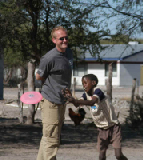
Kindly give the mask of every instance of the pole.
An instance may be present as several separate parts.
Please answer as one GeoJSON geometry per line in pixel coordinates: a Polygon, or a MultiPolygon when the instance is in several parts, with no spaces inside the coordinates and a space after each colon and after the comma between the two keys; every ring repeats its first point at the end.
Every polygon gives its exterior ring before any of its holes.
{"type": "Polygon", "coordinates": [[[20,118],[19,119],[21,124],[23,124],[23,105],[20,104],[20,95],[21,89],[20,84],[16,85],[18,86],[18,104],[20,111],[20,118]]]}
{"type": "Polygon", "coordinates": [[[72,93],[73,97],[75,97],[75,93],[76,85],[76,78],[74,76],[73,85],[73,89],[72,93]]]}
{"type": "Polygon", "coordinates": [[[134,97],[136,86],[136,78],[134,78],[132,82],[132,91],[131,98],[130,111],[130,116],[132,122],[133,119],[133,107],[134,101],[134,97]]]}

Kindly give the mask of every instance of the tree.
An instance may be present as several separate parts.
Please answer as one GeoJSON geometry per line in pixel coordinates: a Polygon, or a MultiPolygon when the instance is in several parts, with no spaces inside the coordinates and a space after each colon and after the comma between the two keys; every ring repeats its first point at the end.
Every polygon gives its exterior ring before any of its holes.
{"type": "MultiPolygon", "coordinates": [[[[110,1],[104,0],[98,1],[100,0],[94,0],[95,3],[93,4],[96,9],[95,13],[96,16],[93,18],[98,18],[98,16],[100,16],[99,23],[102,23],[104,27],[110,28],[108,27],[110,27],[115,30],[114,36],[115,35],[119,36],[118,37],[121,35],[124,35],[129,37],[130,38],[136,38],[142,31],[143,33],[143,11],[142,9],[143,5],[143,1],[141,0],[123,0],[125,1],[114,0],[110,1]],[[96,13],[99,13],[99,10],[100,12],[97,17],[97,15],[96,13]],[[114,28],[111,26],[115,26],[114,28]]],[[[125,37],[123,36],[123,42],[125,37]]]]}
{"type": "MultiPolygon", "coordinates": [[[[94,22],[89,18],[89,14],[94,10],[90,4],[87,10],[87,5],[77,4],[78,0],[71,1],[67,0],[62,1],[58,0],[21,0],[17,1],[9,0],[6,2],[0,3],[1,14],[2,14],[1,22],[3,22],[1,26],[4,31],[2,36],[4,36],[3,43],[7,49],[5,52],[6,57],[5,62],[11,59],[11,66],[18,65],[16,64],[23,65],[21,62],[28,63],[28,91],[34,90],[34,76],[35,68],[39,61],[40,57],[53,47],[51,40],[50,33],[51,33],[51,29],[57,25],[61,25],[68,28],[70,37],[68,38],[73,40],[69,45],[72,49],[76,44],[76,46],[84,49],[84,51],[88,48],[84,46],[87,42],[90,43],[92,34],[88,30],[88,26],[94,26],[94,22]],[[74,30],[78,31],[76,37],[74,30]],[[79,43],[79,36],[81,39],[81,43],[79,43]]],[[[29,108],[28,119],[28,123],[33,123],[34,119],[34,112],[35,108],[32,104],[29,108]]]]}
{"type": "Polygon", "coordinates": [[[12,74],[13,69],[18,68],[16,67],[21,67],[22,71],[25,67],[25,62],[26,64],[24,57],[22,53],[22,47],[20,38],[23,39],[24,39],[24,35],[22,31],[24,31],[24,27],[20,24],[23,23],[24,23],[24,19],[23,19],[17,14],[18,10],[15,6],[12,0],[8,3],[0,3],[0,14],[1,12],[0,23],[1,21],[0,26],[1,32],[0,32],[2,39],[1,38],[1,43],[4,49],[4,59],[5,65],[9,73],[5,81],[7,84],[12,74]],[[21,33],[21,36],[18,34],[21,33]],[[21,23],[18,22],[21,21],[21,23]]]}
{"type": "MultiPolygon", "coordinates": [[[[73,1],[67,0],[17,0],[7,0],[7,2],[0,2],[0,12],[1,16],[0,19],[0,26],[2,31],[1,35],[3,38],[3,42],[4,48],[6,48],[4,53],[6,57],[5,62],[9,60],[11,66],[18,65],[25,65],[25,63],[28,63],[28,91],[34,90],[35,88],[34,84],[35,78],[34,74],[36,66],[39,64],[39,60],[41,56],[54,47],[54,44],[52,43],[50,34],[53,27],[61,25],[68,29],[69,35],[69,47],[73,49],[73,53],[76,58],[79,53],[77,55],[77,48],[79,48],[82,54],[89,50],[92,56],[96,56],[100,58],[100,51],[103,49],[99,42],[106,36],[111,36],[110,30],[109,23],[113,24],[118,16],[118,20],[116,23],[116,34],[121,40],[123,36],[119,35],[131,36],[140,31],[142,24],[142,20],[143,20],[141,7],[142,5],[142,1],[140,1],[140,5],[136,4],[136,6],[129,0],[123,1],[119,3],[115,1],[110,2],[105,0],[90,0],[86,1],[72,0],[73,1]],[[140,9],[140,13],[136,11],[140,9]],[[90,29],[90,28],[92,28],[92,33],[90,29]]],[[[28,123],[33,123],[34,119],[34,112],[35,108],[32,104],[29,108],[28,119],[28,123]]],[[[117,36],[114,36],[115,41],[117,36]]]]}

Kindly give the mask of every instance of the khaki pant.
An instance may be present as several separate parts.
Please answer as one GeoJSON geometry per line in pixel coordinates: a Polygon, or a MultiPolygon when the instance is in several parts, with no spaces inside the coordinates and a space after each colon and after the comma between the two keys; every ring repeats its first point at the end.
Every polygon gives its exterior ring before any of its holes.
{"type": "Polygon", "coordinates": [[[38,153],[37,160],[56,160],[56,154],[58,149],[60,145],[60,139],[61,129],[64,119],[65,109],[65,105],[60,105],[54,104],[45,99],[42,99],[40,103],[41,108],[41,112],[43,127],[43,135],[40,144],[39,152],[38,153]]]}

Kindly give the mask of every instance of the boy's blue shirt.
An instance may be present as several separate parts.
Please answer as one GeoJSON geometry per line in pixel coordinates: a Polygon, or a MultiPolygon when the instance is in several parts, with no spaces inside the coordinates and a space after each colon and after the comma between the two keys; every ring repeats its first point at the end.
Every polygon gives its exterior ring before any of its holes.
{"type": "Polygon", "coordinates": [[[95,124],[98,128],[102,128],[107,129],[111,127],[115,124],[118,124],[119,122],[118,120],[113,106],[109,104],[108,99],[106,95],[104,95],[104,92],[99,88],[95,88],[97,87],[93,88],[93,94],[92,96],[87,96],[89,95],[85,92],[80,99],[87,100],[92,100],[92,97],[94,96],[98,98],[98,102],[96,103],[92,106],[90,106],[90,109],[91,115],[95,124]]]}
{"type": "MultiPolygon", "coordinates": [[[[94,95],[99,97],[100,99],[100,101],[104,99],[105,97],[104,92],[102,92],[100,88],[97,88],[93,93],[92,97],[93,95],[94,97],[94,95]]],[[[83,97],[84,100],[87,100],[87,95],[86,94],[88,93],[83,93],[82,97],[83,97]]]]}
{"type": "MultiPolygon", "coordinates": [[[[100,90],[102,89],[98,88],[93,92],[93,95],[91,96],[95,96],[94,95],[99,97],[100,101],[104,99],[105,98],[104,93],[100,90]]],[[[87,100],[87,93],[83,93],[82,98],[85,100],[87,100]]],[[[90,107],[94,110],[96,109],[96,105],[90,107]]],[[[93,87],[93,89],[94,89],[94,88],[93,87]]]]}

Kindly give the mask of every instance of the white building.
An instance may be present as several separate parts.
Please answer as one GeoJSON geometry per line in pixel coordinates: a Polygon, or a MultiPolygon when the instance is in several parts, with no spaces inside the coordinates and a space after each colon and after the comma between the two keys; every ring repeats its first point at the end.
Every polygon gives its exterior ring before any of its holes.
{"type": "Polygon", "coordinates": [[[135,77],[139,85],[143,85],[143,44],[133,44],[129,45],[123,44],[117,44],[113,45],[102,45],[105,46],[109,47],[107,48],[103,51],[101,51],[100,56],[102,60],[101,62],[97,61],[97,57],[92,57],[90,53],[88,52],[85,53],[85,57],[80,59],[82,60],[77,64],[77,66],[74,65],[73,76],[74,77],[76,77],[76,83],[77,85],[81,85],[81,79],[83,75],[93,73],[91,74],[95,74],[98,77],[99,81],[99,85],[105,85],[105,81],[108,77],[108,64],[112,62],[113,62],[113,71],[112,76],[113,74],[112,82],[113,86],[118,86],[127,87],[132,85],[132,81],[135,77]]]}

